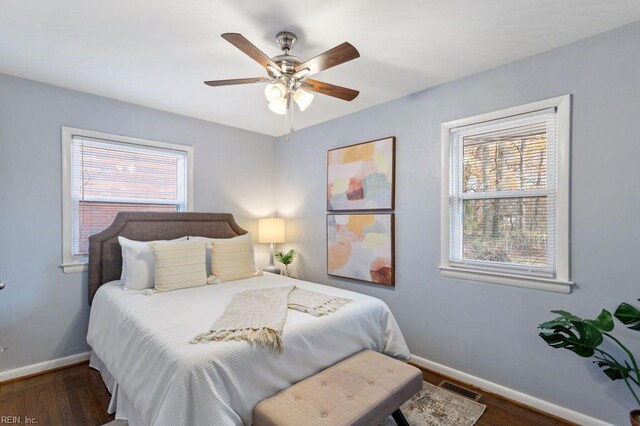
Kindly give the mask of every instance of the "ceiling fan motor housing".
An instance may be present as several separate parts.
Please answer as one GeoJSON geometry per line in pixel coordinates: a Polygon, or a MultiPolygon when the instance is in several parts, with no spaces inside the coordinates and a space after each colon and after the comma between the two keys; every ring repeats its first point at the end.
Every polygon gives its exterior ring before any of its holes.
{"type": "Polygon", "coordinates": [[[283,55],[279,55],[271,58],[280,68],[283,74],[290,74],[294,73],[295,67],[302,63],[301,59],[293,55],[285,54],[283,55]]]}
{"type": "Polygon", "coordinates": [[[291,48],[297,41],[297,36],[293,33],[285,31],[280,31],[276,36],[276,40],[281,49],[287,54],[291,48]]]}
{"type": "Polygon", "coordinates": [[[285,31],[281,31],[276,36],[276,40],[280,48],[283,50],[284,54],[271,58],[280,68],[283,74],[291,74],[295,71],[295,67],[301,64],[302,60],[296,56],[288,54],[297,40],[297,36],[293,33],[285,31]]]}

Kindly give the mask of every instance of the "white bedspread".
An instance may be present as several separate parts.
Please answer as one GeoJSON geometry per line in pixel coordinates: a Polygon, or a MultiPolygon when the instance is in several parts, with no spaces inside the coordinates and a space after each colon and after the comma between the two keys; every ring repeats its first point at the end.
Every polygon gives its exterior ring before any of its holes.
{"type": "Polygon", "coordinates": [[[118,281],[101,286],[93,302],[87,340],[123,393],[145,424],[174,426],[185,425],[216,425],[251,424],[253,407],[261,400],[364,349],[372,349],[402,360],[409,359],[409,351],[395,320],[385,303],[375,298],[331,287],[265,273],[263,277],[149,295],[123,289],[118,281]],[[221,315],[235,292],[256,288],[277,287],[291,284],[310,290],[349,298],[354,301],[329,316],[318,317],[290,310],[283,332],[284,350],[282,354],[242,341],[189,344],[190,339],[208,328],[221,315]]]}

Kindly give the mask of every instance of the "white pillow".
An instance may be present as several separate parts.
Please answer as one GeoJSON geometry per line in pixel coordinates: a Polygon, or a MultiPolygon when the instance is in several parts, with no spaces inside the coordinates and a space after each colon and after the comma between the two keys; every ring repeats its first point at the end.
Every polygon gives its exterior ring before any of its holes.
{"type": "Polygon", "coordinates": [[[222,241],[223,242],[229,241],[230,242],[238,242],[249,241],[251,249],[251,267],[254,272],[258,271],[257,270],[255,260],[255,255],[253,242],[252,235],[249,233],[243,235],[231,238],[214,239],[206,237],[194,236],[190,236],[188,237],[190,241],[205,241],[207,245],[207,258],[206,256],[207,274],[209,275],[213,275],[212,262],[212,244],[222,241]]]}
{"type": "MultiPolygon", "coordinates": [[[[127,288],[135,290],[141,290],[154,287],[154,257],[148,242],[132,240],[119,236],[118,239],[122,249],[122,256],[123,262],[121,278],[122,284],[127,288]]],[[[177,242],[186,241],[188,237],[183,237],[178,239],[167,241],[162,239],[162,242],[177,242]]]]}

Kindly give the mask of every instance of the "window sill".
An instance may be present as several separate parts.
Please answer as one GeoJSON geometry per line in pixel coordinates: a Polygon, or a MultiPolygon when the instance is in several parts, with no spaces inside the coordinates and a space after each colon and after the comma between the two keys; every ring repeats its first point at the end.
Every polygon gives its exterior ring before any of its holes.
{"type": "Polygon", "coordinates": [[[86,262],[82,263],[74,263],[64,264],[60,265],[60,266],[65,274],[74,273],[78,273],[83,272],[88,270],[88,264],[89,263],[86,262]]]}
{"type": "Polygon", "coordinates": [[[483,282],[504,285],[568,294],[571,292],[571,288],[574,283],[569,281],[564,281],[535,277],[526,277],[497,273],[457,268],[453,268],[448,266],[440,266],[439,268],[444,277],[458,279],[483,282]]]}

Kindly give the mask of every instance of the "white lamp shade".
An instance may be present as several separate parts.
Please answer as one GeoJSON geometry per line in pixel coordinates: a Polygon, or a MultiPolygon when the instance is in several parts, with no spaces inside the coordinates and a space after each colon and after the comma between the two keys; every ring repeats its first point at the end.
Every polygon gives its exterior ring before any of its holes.
{"type": "Polygon", "coordinates": [[[310,105],[314,98],[314,95],[302,89],[297,89],[293,96],[295,101],[298,105],[301,111],[303,111],[310,105]]]}
{"type": "Polygon", "coordinates": [[[258,220],[258,243],[281,243],[285,242],[285,219],[281,218],[263,218],[258,220]]]}
{"type": "Polygon", "coordinates": [[[276,102],[281,100],[285,98],[286,92],[286,87],[281,83],[273,83],[275,84],[270,84],[265,87],[265,95],[267,99],[270,103],[272,102],[276,102]]]}
{"type": "Polygon", "coordinates": [[[287,113],[286,102],[284,98],[280,101],[272,102],[269,103],[269,109],[273,112],[280,115],[283,115],[287,113]]]}

